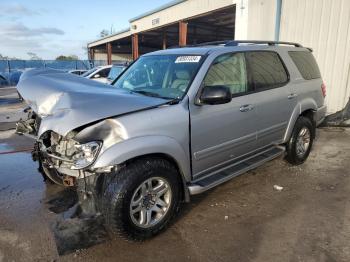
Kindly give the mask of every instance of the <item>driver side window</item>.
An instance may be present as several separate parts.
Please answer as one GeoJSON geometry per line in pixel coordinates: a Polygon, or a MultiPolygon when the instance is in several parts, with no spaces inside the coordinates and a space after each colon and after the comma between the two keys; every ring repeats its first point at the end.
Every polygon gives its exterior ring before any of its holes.
{"type": "Polygon", "coordinates": [[[248,92],[249,90],[249,86],[247,81],[247,77],[245,57],[243,53],[231,53],[218,56],[213,63],[209,69],[204,81],[204,86],[224,86],[228,87],[231,91],[231,95],[236,95],[248,92]]]}

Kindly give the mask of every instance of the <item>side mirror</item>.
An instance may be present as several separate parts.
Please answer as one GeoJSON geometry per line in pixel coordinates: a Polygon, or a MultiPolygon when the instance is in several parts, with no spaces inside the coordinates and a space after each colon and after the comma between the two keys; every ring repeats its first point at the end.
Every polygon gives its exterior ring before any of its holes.
{"type": "Polygon", "coordinates": [[[206,104],[213,105],[229,103],[232,99],[232,95],[230,90],[228,87],[220,85],[215,85],[217,86],[205,86],[202,91],[201,95],[199,99],[199,104],[206,104]]]}
{"type": "Polygon", "coordinates": [[[95,78],[100,78],[100,74],[96,74],[92,77],[95,78]]]}

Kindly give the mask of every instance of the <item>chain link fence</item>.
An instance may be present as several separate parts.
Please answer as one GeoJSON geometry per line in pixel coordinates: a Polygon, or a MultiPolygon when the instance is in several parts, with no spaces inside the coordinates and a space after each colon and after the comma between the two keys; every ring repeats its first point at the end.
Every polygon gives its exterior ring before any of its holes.
{"type": "Polygon", "coordinates": [[[0,86],[16,85],[22,72],[27,69],[36,68],[48,68],[66,71],[73,70],[87,70],[92,68],[96,66],[106,65],[108,61],[102,60],[0,60],[0,86]]]}

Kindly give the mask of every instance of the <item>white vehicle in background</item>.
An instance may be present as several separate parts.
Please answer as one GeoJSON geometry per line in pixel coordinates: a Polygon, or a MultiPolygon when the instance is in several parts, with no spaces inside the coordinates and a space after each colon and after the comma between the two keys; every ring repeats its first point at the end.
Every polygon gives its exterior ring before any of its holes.
{"type": "Polygon", "coordinates": [[[89,70],[81,69],[75,69],[73,70],[69,70],[68,73],[76,74],[77,75],[81,75],[87,72],[89,70]]]}
{"type": "Polygon", "coordinates": [[[125,70],[128,64],[129,63],[125,63],[123,64],[113,64],[113,65],[107,77],[107,83],[110,84],[125,70]]]}
{"type": "Polygon", "coordinates": [[[93,68],[89,70],[80,76],[87,78],[103,83],[108,83],[107,77],[112,67],[112,65],[108,65],[104,66],[98,66],[93,68]]]}

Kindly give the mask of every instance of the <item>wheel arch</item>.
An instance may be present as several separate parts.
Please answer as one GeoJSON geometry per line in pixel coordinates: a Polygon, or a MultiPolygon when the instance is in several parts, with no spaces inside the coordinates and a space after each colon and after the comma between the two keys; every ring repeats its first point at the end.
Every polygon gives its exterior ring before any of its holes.
{"type": "Polygon", "coordinates": [[[185,179],[184,174],[179,164],[175,158],[170,155],[163,153],[148,153],[150,154],[139,155],[125,161],[123,164],[127,165],[133,162],[138,160],[149,159],[162,159],[168,161],[176,169],[179,176],[181,193],[181,199],[185,201],[185,202],[189,202],[190,196],[188,189],[186,180],[185,179]]]}
{"type": "Polygon", "coordinates": [[[189,198],[189,195],[187,187],[187,182],[191,181],[191,173],[189,155],[175,139],[164,136],[148,136],[144,137],[133,138],[116,144],[103,152],[101,154],[94,165],[94,168],[104,167],[114,165],[112,166],[124,165],[139,159],[154,158],[160,158],[169,161],[177,170],[182,184],[181,188],[183,195],[183,199],[188,202],[189,198]]]}
{"type": "Polygon", "coordinates": [[[317,110],[317,106],[316,101],[310,98],[308,98],[298,103],[295,107],[289,120],[286,132],[283,139],[283,143],[287,142],[289,140],[293,130],[295,124],[298,118],[298,117],[303,116],[309,118],[315,127],[316,127],[316,121],[315,119],[317,110]]]}

